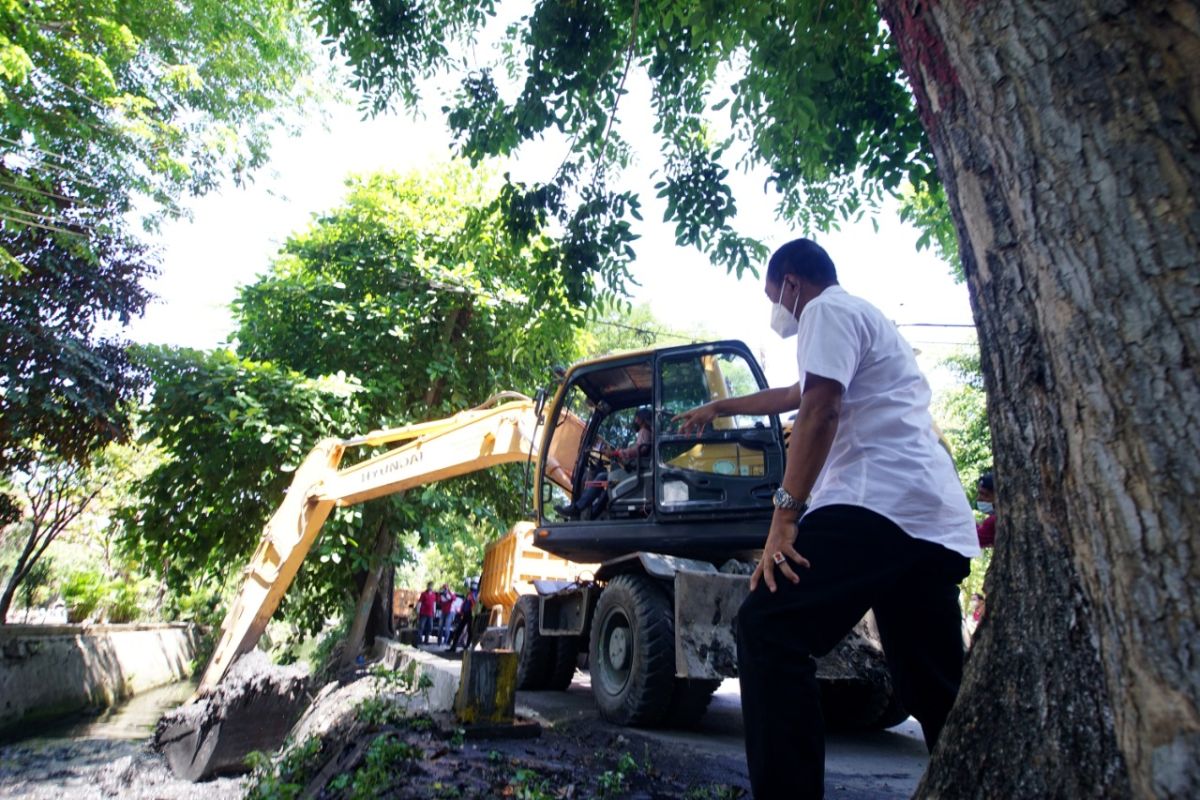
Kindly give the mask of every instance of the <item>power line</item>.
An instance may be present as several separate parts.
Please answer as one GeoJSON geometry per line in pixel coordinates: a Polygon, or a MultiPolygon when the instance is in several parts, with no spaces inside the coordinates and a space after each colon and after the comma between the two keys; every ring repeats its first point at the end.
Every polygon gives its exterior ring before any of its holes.
{"type": "Polygon", "coordinates": [[[17,183],[0,180],[0,187],[6,187],[19,192],[27,192],[70,203],[76,207],[92,209],[99,211],[104,208],[83,201],[76,198],[66,196],[49,191],[36,186],[23,186],[17,183]]]}
{"type": "Polygon", "coordinates": [[[86,239],[85,234],[77,231],[72,231],[50,225],[46,225],[35,221],[18,218],[7,217],[0,213],[0,221],[35,227],[49,231],[55,232],[86,239]]]}
{"type": "Polygon", "coordinates": [[[944,323],[922,322],[911,322],[909,323],[894,323],[898,327],[920,327],[943,328],[969,328],[974,329],[976,326],[972,323],[944,323]]]}
{"type": "Polygon", "coordinates": [[[25,209],[0,206],[0,211],[18,214],[32,218],[62,225],[75,225],[85,229],[89,226],[82,225],[78,221],[55,216],[56,215],[41,212],[31,211],[25,209]]]}
{"type": "Polygon", "coordinates": [[[908,340],[910,345],[939,346],[962,347],[971,347],[978,346],[978,342],[973,341],[967,342],[954,342],[923,340],[908,340]]]}
{"type": "Polygon", "coordinates": [[[63,176],[64,179],[75,184],[88,187],[102,192],[107,191],[104,187],[78,177],[79,173],[73,171],[68,168],[47,161],[43,161],[37,165],[37,169],[46,169],[51,170],[63,176]]]}
{"type": "Polygon", "coordinates": [[[644,328],[611,321],[596,319],[592,321],[595,324],[624,329],[632,331],[649,336],[679,339],[685,341],[695,341],[696,337],[675,332],[644,328]]]}
{"type": "Polygon", "coordinates": [[[62,89],[75,95],[82,99],[103,113],[110,113],[114,110],[75,88],[65,84],[48,74],[40,73],[35,70],[34,74],[56,85],[62,89]]]}
{"type": "Polygon", "coordinates": [[[85,170],[90,169],[89,165],[73,157],[60,154],[47,150],[35,144],[28,144],[2,136],[0,136],[0,141],[5,142],[20,148],[31,148],[40,152],[46,156],[57,160],[65,164],[69,163],[74,164],[85,170]]]}
{"type": "MultiPolygon", "coordinates": [[[[44,158],[37,160],[33,159],[26,153],[13,151],[14,154],[27,159],[32,166],[31,168],[51,170],[63,176],[64,180],[101,191],[105,191],[104,187],[100,186],[85,179],[82,173],[67,166],[55,163],[44,158]]],[[[0,136],[0,141],[13,141],[0,136]]],[[[39,151],[44,153],[48,152],[35,147],[39,151]]]]}

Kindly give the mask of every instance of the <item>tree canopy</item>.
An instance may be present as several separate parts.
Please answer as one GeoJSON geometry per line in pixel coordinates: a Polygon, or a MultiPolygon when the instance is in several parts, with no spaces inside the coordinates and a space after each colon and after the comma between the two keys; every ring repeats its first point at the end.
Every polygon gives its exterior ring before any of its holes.
{"type": "Polygon", "coordinates": [[[789,0],[785,2],[707,3],[658,1],[585,0],[573,3],[541,2],[501,34],[502,55],[495,63],[466,61],[462,44],[493,21],[498,3],[401,3],[402,14],[392,6],[353,9],[345,2],[318,2],[313,10],[324,33],[337,45],[372,111],[417,101],[422,78],[446,72],[459,78],[459,89],[445,111],[459,153],[474,161],[517,151],[521,145],[555,132],[572,140],[572,153],[558,170],[533,185],[511,184],[505,195],[508,215],[567,213],[553,204],[572,197],[574,215],[591,214],[600,227],[617,224],[613,207],[591,204],[600,193],[635,199],[614,187],[613,169],[627,164],[633,149],[614,126],[629,73],[637,69],[649,78],[663,165],[657,189],[679,244],[697,246],[716,263],[740,273],[766,257],[765,245],[737,232],[737,205],[727,179],[732,168],[764,168],[781,216],[810,229],[823,229],[860,216],[888,196],[907,199],[908,216],[931,232],[925,243],[949,244],[953,237],[933,160],[909,92],[901,80],[899,55],[873,4],[789,0]]]}
{"type": "MultiPolygon", "coordinates": [[[[147,438],[158,438],[169,459],[142,482],[140,504],[129,515],[127,545],[142,552],[149,563],[168,563],[171,582],[182,591],[194,574],[231,575],[246,560],[302,457],[319,440],[444,416],[475,405],[501,389],[531,393],[551,380],[551,365],[572,359],[577,312],[567,300],[564,284],[531,269],[529,253],[558,247],[550,237],[514,240],[495,221],[495,182],[462,163],[416,175],[376,174],[350,180],[346,201],[288,239],[266,273],[241,291],[235,306],[237,352],[144,351],[142,357],[154,379],[154,395],[143,415],[147,438]]],[[[402,538],[415,531],[421,544],[458,538],[489,539],[520,516],[524,508],[522,469],[516,464],[491,475],[472,475],[336,512],[301,571],[288,602],[289,616],[311,630],[344,605],[381,525],[402,538]]]]}
{"type": "Polygon", "coordinates": [[[244,181],[265,162],[270,135],[312,90],[296,76],[311,72],[307,28],[289,0],[110,3],[105,0],[28,2],[0,2],[0,344],[5,352],[0,387],[0,469],[27,461],[34,439],[64,457],[79,459],[126,430],[123,406],[138,395],[145,378],[129,361],[118,337],[97,335],[97,324],[108,322],[114,329],[142,313],[149,297],[143,283],[157,271],[155,253],[138,240],[135,230],[138,217],[151,227],[165,217],[179,215],[181,195],[205,193],[227,179],[244,181]]]}

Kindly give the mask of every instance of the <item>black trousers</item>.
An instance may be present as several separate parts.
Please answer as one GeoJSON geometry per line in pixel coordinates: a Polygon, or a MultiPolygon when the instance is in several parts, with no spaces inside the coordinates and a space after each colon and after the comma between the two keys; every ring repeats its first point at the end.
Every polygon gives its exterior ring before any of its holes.
{"type": "Polygon", "coordinates": [[[763,582],[746,600],[738,613],[738,660],[748,768],[756,800],[822,798],[824,790],[824,728],[814,659],[829,652],[870,609],[874,611],[889,667],[904,706],[921,723],[927,746],[932,749],[957,694],[964,660],[957,584],[969,573],[969,559],[939,545],[910,537],[888,519],[861,507],[826,506],[807,514],[799,524],[796,550],[811,562],[809,569],[792,565],[801,579],[797,585],[777,575],[777,592],[772,594],[763,582]]]}

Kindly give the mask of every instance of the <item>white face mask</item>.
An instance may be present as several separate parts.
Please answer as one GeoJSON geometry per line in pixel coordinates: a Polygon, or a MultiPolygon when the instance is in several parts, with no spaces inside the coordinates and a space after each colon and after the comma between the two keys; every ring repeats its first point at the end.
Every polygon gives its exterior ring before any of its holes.
{"type": "Polygon", "coordinates": [[[976,508],[981,512],[985,514],[993,513],[994,509],[993,503],[981,500],[976,502],[976,508]]]}
{"type": "MultiPolygon", "coordinates": [[[[786,339],[796,335],[798,331],[798,320],[794,315],[800,299],[798,293],[791,312],[778,300],[773,304],[770,325],[773,331],[781,337],[786,339]]],[[[781,299],[782,297],[782,286],[781,288],[781,299]]]]}

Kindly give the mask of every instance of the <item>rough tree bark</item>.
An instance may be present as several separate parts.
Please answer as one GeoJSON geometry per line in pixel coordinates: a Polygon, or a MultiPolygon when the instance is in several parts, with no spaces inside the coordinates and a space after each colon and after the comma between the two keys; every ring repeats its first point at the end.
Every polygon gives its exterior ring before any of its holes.
{"type": "Polygon", "coordinates": [[[917,795],[928,797],[1200,797],[1200,636],[1197,631],[1200,567],[1194,510],[1200,487],[1200,208],[1200,13],[1194,0],[993,0],[987,3],[926,0],[877,0],[897,43],[950,198],[980,338],[997,462],[998,541],[988,585],[988,607],[958,701],[917,795]]]}

